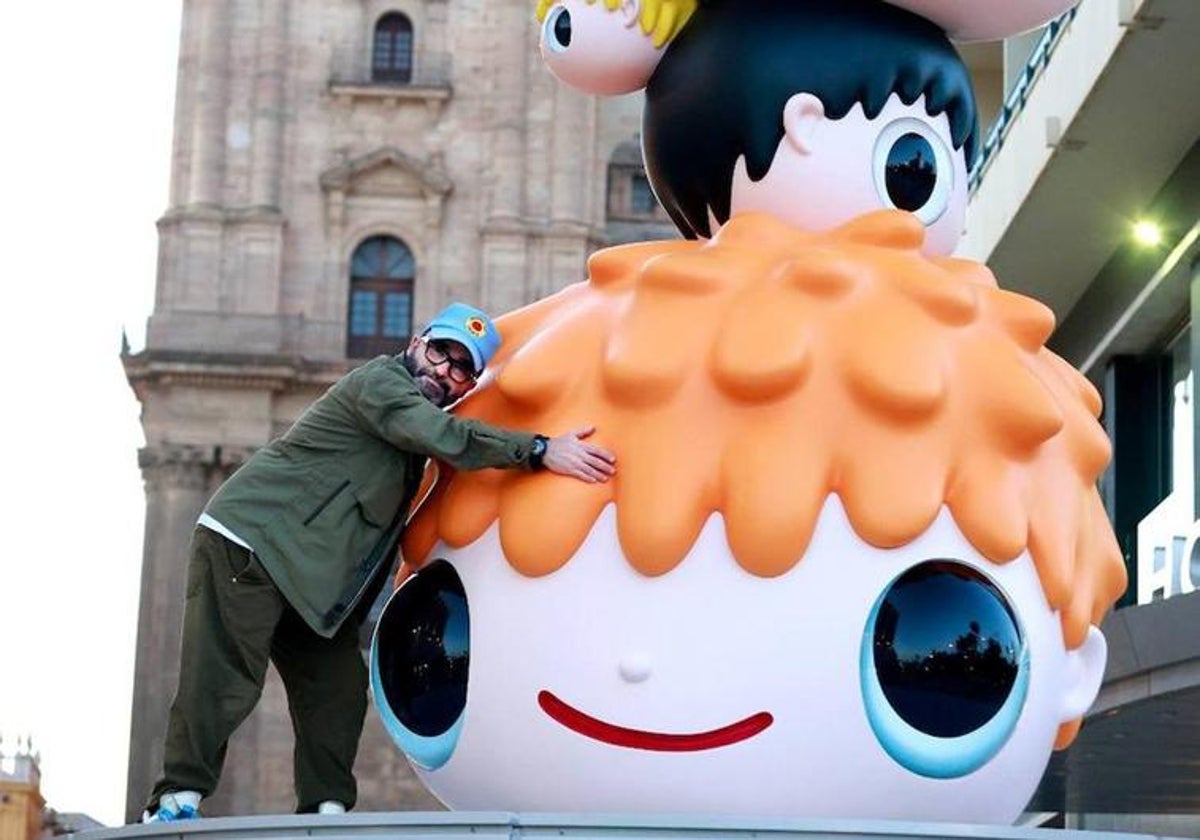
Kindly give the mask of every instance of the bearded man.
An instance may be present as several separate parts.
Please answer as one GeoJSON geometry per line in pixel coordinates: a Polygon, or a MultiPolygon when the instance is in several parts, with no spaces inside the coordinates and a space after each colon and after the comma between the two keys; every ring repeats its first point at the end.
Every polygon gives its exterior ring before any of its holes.
{"type": "Polygon", "coordinates": [[[501,428],[443,412],[469,392],[502,342],[491,320],[481,311],[457,302],[443,311],[397,356],[381,356],[348,373],[308,408],[289,431],[260,450],[217,491],[199,519],[191,543],[179,685],[169,716],[163,774],[147,804],[146,820],[159,822],[195,818],[202,798],[217,788],[228,740],[261,697],[268,660],[274,662],[285,684],[295,735],[295,780],[298,812],[340,813],[353,806],[357,794],[352,769],[366,712],[367,675],[358,641],[358,628],[385,578],[429,457],[462,471],[492,468],[544,469],[587,482],[606,482],[615,472],[615,457],[605,449],[585,441],[594,429],[586,428],[553,437],[501,428]]]}

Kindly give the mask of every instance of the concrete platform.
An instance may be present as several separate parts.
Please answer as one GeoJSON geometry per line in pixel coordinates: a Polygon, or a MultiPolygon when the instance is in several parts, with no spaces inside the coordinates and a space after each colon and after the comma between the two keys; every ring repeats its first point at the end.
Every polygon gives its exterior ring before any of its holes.
{"type": "Polygon", "coordinates": [[[762,838],[777,840],[1146,840],[1154,835],[933,823],[795,820],[653,815],[518,814],[497,812],[398,812],[324,816],[302,815],[210,818],[191,822],[97,830],[69,836],[87,840],[184,840],[291,840],[295,838],[318,838],[346,840],[377,837],[392,840],[521,840],[639,838],[647,840],[674,840],[678,838],[748,840],[762,838]]]}

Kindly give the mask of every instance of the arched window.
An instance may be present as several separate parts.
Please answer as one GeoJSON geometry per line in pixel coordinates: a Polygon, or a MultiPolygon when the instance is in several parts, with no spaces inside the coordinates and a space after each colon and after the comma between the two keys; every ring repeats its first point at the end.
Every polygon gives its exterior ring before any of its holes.
{"type": "Polygon", "coordinates": [[[411,251],[401,240],[389,236],[375,236],[364,241],[355,250],[351,260],[347,350],[349,358],[367,358],[382,354],[394,354],[401,351],[412,334],[413,288],[415,262],[411,251]]]}
{"type": "Polygon", "coordinates": [[[372,61],[372,80],[378,82],[389,82],[410,83],[412,78],[413,52],[413,29],[409,18],[400,12],[389,12],[380,18],[375,25],[372,61]]]}
{"type": "Polygon", "coordinates": [[[618,143],[609,159],[607,216],[610,221],[669,223],[669,217],[656,199],[644,167],[640,141],[637,137],[618,143]]]}

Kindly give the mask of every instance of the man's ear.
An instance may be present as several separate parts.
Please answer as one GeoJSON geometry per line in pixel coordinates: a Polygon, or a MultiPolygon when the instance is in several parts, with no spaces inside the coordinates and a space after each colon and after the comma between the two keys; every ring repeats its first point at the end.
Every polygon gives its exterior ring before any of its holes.
{"type": "Polygon", "coordinates": [[[825,118],[824,106],[820,99],[809,93],[796,93],[785,103],[782,116],[786,139],[802,154],[812,154],[814,147],[814,136],[818,127],[825,118]]]}
{"type": "Polygon", "coordinates": [[[1082,647],[1067,652],[1066,671],[1064,677],[1060,720],[1065,723],[1082,717],[1092,705],[1100,689],[1107,659],[1107,646],[1104,636],[1097,627],[1091,626],[1082,647]]]}

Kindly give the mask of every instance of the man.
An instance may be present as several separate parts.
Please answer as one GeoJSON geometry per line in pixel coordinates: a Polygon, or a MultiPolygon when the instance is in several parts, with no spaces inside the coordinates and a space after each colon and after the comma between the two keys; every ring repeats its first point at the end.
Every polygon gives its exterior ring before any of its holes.
{"type": "Polygon", "coordinates": [[[466,395],[501,342],[495,327],[483,312],[462,304],[451,304],[398,356],[377,358],[346,375],[313,404],[287,433],[260,450],[217,491],[201,516],[192,538],[179,684],[167,727],[163,776],[152,791],[145,819],[156,822],[196,818],[200,801],[217,787],[228,738],[254,707],[262,691],[268,661],[274,662],[285,684],[295,735],[295,782],[298,812],[340,813],[353,806],[357,793],[352,768],[365,715],[367,676],[358,645],[358,624],[385,575],[429,456],[459,469],[510,468],[546,469],[589,482],[607,481],[616,471],[613,454],[584,440],[591,428],[549,438],[454,417],[441,410],[466,395]]]}

